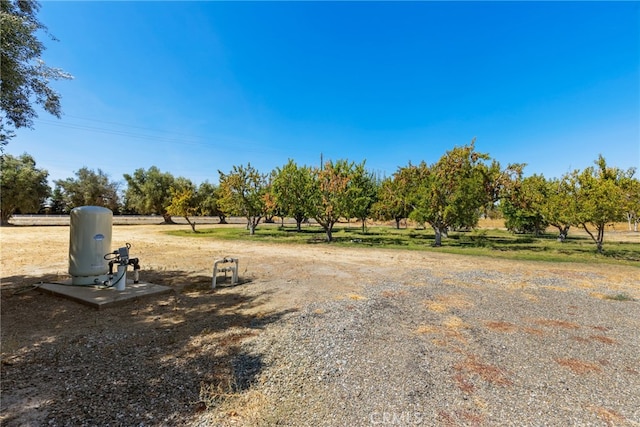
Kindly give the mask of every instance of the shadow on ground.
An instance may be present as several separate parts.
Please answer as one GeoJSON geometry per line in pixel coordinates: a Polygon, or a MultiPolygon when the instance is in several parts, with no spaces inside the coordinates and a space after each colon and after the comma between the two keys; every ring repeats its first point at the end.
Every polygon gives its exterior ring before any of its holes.
{"type": "Polygon", "coordinates": [[[211,276],[190,276],[180,271],[155,271],[145,281],[174,287],[174,294],[141,299],[124,305],[99,311],[61,298],[42,294],[30,288],[30,284],[59,279],[51,276],[36,277],[16,276],[3,279],[2,306],[2,425],[104,425],[111,422],[133,425],[182,425],[216,399],[216,395],[249,389],[263,368],[262,355],[249,352],[243,342],[260,333],[261,329],[295,311],[291,309],[267,312],[261,310],[273,293],[250,282],[231,287],[223,287],[211,290],[211,276]]]}

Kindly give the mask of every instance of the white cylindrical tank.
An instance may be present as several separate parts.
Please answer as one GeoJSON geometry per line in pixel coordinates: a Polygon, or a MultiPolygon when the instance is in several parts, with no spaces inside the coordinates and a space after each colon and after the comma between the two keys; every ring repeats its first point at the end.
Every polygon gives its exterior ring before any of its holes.
{"type": "Polygon", "coordinates": [[[92,285],[99,284],[108,279],[109,267],[105,255],[111,252],[112,224],[113,216],[112,211],[104,207],[92,206],[83,206],[72,209],[70,216],[69,273],[72,277],[72,285],[92,285]]]}

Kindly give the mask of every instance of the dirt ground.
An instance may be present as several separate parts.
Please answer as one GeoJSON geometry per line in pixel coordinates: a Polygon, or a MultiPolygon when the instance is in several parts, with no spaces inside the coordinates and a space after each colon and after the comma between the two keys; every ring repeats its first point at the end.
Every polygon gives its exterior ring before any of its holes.
{"type": "MultiPolygon", "coordinates": [[[[578,291],[597,299],[621,294],[640,300],[640,270],[635,267],[510,261],[481,257],[468,257],[427,252],[337,247],[325,244],[309,245],[276,245],[260,243],[235,242],[169,236],[164,233],[169,227],[189,229],[187,225],[133,225],[113,227],[113,248],[131,243],[130,256],[140,258],[141,280],[174,287],[173,295],[153,297],[100,311],[32,290],[32,285],[67,279],[69,228],[64,226],[13,226],[0,229],[0,248],[2,364],[3,378],[1,423],[8,425],[38,425],[51,418],[52,403],[57,398],[46,393],[51,384],[26,380],[22,383],[7,373],[30,360],[33,352],[52,343],[69,343],[99,327],[106,332],[143,330],[147,328],[168,328],[191,321],[196,325],[200,315],[219,315],[221,323],[208,326],[221,348],[238,345],[246,336],[229,334],[228,330],[243,322],[274,321],[288,313],[296,313],[309,303],[352,298],[368,286],[384,280],[400,280],[417,271],[445,278],[450,271],[514,272],[521,276],[570,278],[570,288],[557,287],[558,296],[568,291],[578,291]],[[239,257],[241,286],[210,289],[213,261],[226,256],[239,257]]],[[[174,334],[168,343],[177,347],[193,341],[193,329],[173,327],[174,334]]],[[[512,284],[505,287],[504,292],[517,292],[525,298],[528,291],[512,284]]],[[[230,352],[219,357],[230,357],[230,352]]]]}

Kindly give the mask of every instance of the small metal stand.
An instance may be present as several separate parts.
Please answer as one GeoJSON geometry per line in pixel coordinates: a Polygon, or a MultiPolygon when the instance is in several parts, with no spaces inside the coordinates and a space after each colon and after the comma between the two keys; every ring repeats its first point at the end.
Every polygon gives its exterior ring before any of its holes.
{"type": "Polygon", "coordinates": [[[231,284],[235,286],[238,282],[238,258],[225,257],[225,258],[215,261],[213,267],[212,289],[215,289],[216,287],[217,274],[220,272],[224,272],[226,279],[227,275],[227,272],[232,272],[232,277],[231,284]],[[220,267],[218,265],[220,264],[232,264],[230,265],[224,265],[220,267]]]}

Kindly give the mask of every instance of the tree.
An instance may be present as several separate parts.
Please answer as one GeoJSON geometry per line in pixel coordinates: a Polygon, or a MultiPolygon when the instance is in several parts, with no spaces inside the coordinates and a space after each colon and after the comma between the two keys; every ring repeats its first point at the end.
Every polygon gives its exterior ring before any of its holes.
{"type": "Polygon", "coordinates": [[[197,191],[200,199],[200,210],[203,215],[218,216],[220,224],[227,224],[226,219],[227,213],[223,211],[220,205],[221,194],[220,191],[220,187],[206,181],[201,183],[197,191]]]}
{"type": "Polygon", "coordinates": [[[60,69],[47,66],[41,58],[46,46],[37,38],[37,31],[43,31],[55,40],[36,16],[40,6],[37,1],[1,0],[0,5],[0,113],[0,147],[4,147],[14,135],[13,129],[33,126],[33,119],[37,117],[33,104],[39,104],[47,112],[59,118],[61,114],[60,95],[49,86],[50,80],[71,79],[71,75],[60,69]]]}
{"type": "Polygon", "coordinates": [[[61,189],[63,195],[64,209],[67,212],[76,207],[88,205],[105,207],[117,212],[119,205],[118,191],[119,184],[115,182],[110,181],[108,175],[99,168],[96,173],[85,166],[75,173],[76,178],[68,178],[64,180],[55,180],[56,189],[61,189]]]}
{"type": "Polygon", "coordinates": [[[605,228],[608,223],[624,220],[625,216],[624,190],[623,183],[628,179],[632,179],[635,169],[624,171],[618,168],[607,166],[605,158],[601,154],[595,162],[596,167],[589,167],[581,172],[577,170],[572,173],[570,178],[576,205],[575,218],[574,222],[583,228],[596,244],[598,253],[603,253],[603,247],[605,228]]]}
{"type": "Polygon", "coordinates": [[[483,171],[479,166],[482,160],[489,160],[488,155],[475,152],[473,140],[468,146],[456,147],[441,157],[439,161],[430,167],[421,165],[420,178],[417,188],[417,201],[410,217],[420,223],[429,223],[435,232],[435,246],[441,246],[442,235],[446,236],[450,228],[463,228],[474,227],[478,222],[481,208],[485,206],[488,199],[483,171]]]}
{"type": "Polygon", "coordinates": [[[331,161],[327,162],[322,169],[313,169],[313,191],[311,199],[312,203],[311,208],[311,216],[323,227],[328,243],[333,240],[332,233],[335,223],[342,217],[348,214],[350,201],[349,184],[353,176],[354,167],[354,163],[346,160],[339,160],[334,163],[331,161]]]}
{"type": "Polygon", "coordinates": [[[636,178],[630,177],[623,182],[624,200],[625,213],[628,223],[629,230],[638,231],[638,224],[640,221],[640,180],[636,178]],[[631,226],[633,221],[633,227],[631,226]]]}
{"type": "Polygon", "coordinates": [[[126,208],[135,210],[138,214],[148,215],[157,214],[163,217],[164,223],[169,224],[174,223],[166,209],[171,203],[172,198],[171,189],[175,182],[173,175],[167,172],[163,174],[156,166],[152,166],[146,171],[142,168],[136,170],[133,175],[124,174],[124,177],[127,182],[127,189],[125,193],[125,204],[126,208]]]}
{"type": "Polygon", "coordinates": [[[175,180],[175,184],[170,187],[171,199],[169,206],[167,206],[166,211],[169,215],[184,217],[187,222],[191,227],[192,231],[196,234],[196,222],[191,220],[190,218],[198,214],[199,208],[199,196],[196,191],[194,184],[190,180],[180,177],[175,180]]]}
{"type": "Polygon", "coordinates": [[[392,178],[385,179],[381,184],[378,191],[377,202],[374,204],[373,209],[376,218],[384,220],[394,220],[396,224],[396,228],[399,229],[401,220],[408,218],[414,207],[416,202],[415,198],[417,193],[415,186],[420,182],[415,175],[419,169],[409,163],[407,167],[400,168],[394,173],[392,178]]]}
{"type": "Polygon", "coordinates": [[[572,194],[572,187],[566,174],[562,179],[552,179],[547,181],[543,196],[537,204],[537,208],[547,223],[557,228],[559,233],[558,240],[563,243],[567,238],[570,227],[574,225],[574,220],[577,209],[574,198],[572,194]]]}
{"type": "Polygon", "coordinates": [[[222,209],[233,214],[244,216],[247,220],[247,226],[251,235],[255,235],[255,230],[259,223],[265,212],[264,197],[267,185],[266,176],[260,173],[249,164],[246,167],[242,165],[233,167],[231,173],[225,174],[219,170],[221,195],[220,204],[222,209]]]}
{"type": "Polygon", "coordinates": [[[506,228],[516,233],[533,233],[537,235],[544,232],[548,224],[540,211],[540,206],[545,198],[546,188],[546,181],[542,175],[534,175],[517,181],[517,184],[513,185],[507,195],[501,198],[500,207],[504,215],[506,228]]]}
{"type": "Polygon", "coordinates": [[[377,201],[378,183],[374,174],[365,169],[365,162],[355,166],[348,188],[348,197],[350,201],[348,212],[348,216],[356,218],[362,222],[362,232],[366,232],[366,220],[372,214],[373,204],[377,201]]]}
{"type": "Polygon", "coordinates": [[[13,214],[18,210],[22,213],[38,212],[51,191],[47,183],[48,171],[36,168],[36,163],[32,156],[25,153],[18,157],[7,154],[0,155],[0,225],[6,225],[13,214]]]}
{"type": "Polygon", "coordinates": [[[290,158],[288,163],[281,168],[276,168],[272,182],[272,192],[275,198],[275,202],[282,214],[294,218],[296,222],[297,231],[300,231],[302,222],[309,217],[312,210],[313,180],[312,170],[308,167],[304,166],[300,167],[290,158]]]}
{"type": "Polygon", "coordinates": [[[65,209],[64,195],[61,188],[59,186],[55,186],[52,194],[49,200],[49,214],[60,214],[69,213],[65,209]]]}

